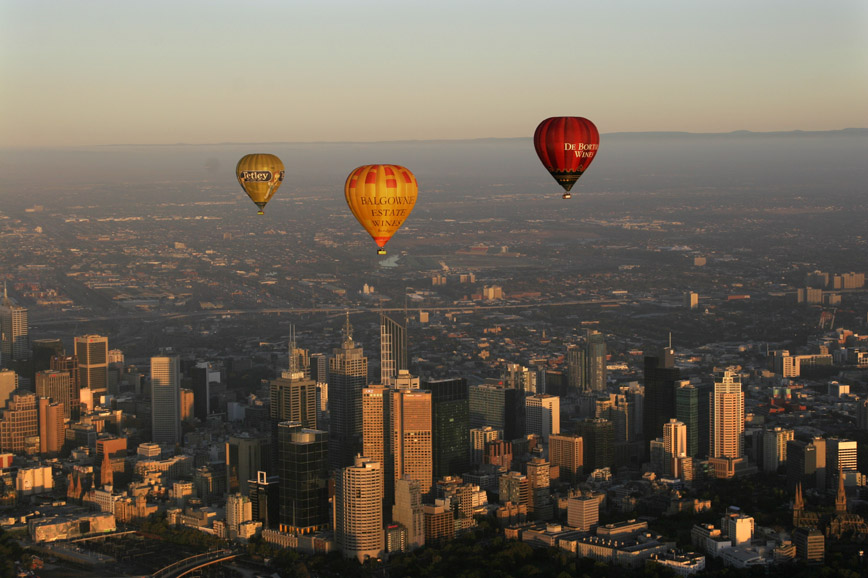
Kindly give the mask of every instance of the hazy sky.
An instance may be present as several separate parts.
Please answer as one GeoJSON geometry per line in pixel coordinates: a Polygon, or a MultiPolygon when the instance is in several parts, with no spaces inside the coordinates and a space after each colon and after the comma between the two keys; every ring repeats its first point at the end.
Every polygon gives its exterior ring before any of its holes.
{"type": "Polygon", "coordinates": [[[406,1],[177,0],[0,0],[0,146],[301,141],[359,141],[530,136],[541,119],[556,115],[587,116],[604,132],[671,130],[698,132],[820,130],[868,126],[868,3],[864,0],[634,0],[406,1]]]}

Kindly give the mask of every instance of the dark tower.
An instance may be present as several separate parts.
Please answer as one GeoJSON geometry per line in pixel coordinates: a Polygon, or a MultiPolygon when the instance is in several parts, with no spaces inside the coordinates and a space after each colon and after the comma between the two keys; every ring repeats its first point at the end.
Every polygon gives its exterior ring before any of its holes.
{"type": "Polygon", "coordinates": [[[675,395],[676,383],[680,378],[680,370],[674,365],[674,350],[670,348],[665,348],[658,357],[644,357],[644,368],[645,395],[643,413],[643,455],[647,461],[649,453],[649,443],[662,435],[663,425],[675,416],[675,395]]]}

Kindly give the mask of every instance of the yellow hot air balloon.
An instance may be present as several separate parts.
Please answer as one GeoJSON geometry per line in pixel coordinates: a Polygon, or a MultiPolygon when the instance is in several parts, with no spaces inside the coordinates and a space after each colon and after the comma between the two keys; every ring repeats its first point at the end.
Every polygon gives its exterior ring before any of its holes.
{"type": "Polygon", "coordinates": [[[397,165],[366,165],[354,169],[348,177],[345,186],[345,195],[348,206],[357,219],[373,238],[379,248],[378,254],[386,254],[384,246],[402,225],[412,210],[417,200],[418,186],[415,176],[407,168],[397,165]]]}
{"type": "Polygon", "coordinates": [[[264,214],[263,209],[281,185],[285,175],[284,165],[278,157],[271,154],[260,153],[246,155],[240,159],[236,167],[236,176],[239,183],[251,199],[259,208],[258,214],[264,214]]]}

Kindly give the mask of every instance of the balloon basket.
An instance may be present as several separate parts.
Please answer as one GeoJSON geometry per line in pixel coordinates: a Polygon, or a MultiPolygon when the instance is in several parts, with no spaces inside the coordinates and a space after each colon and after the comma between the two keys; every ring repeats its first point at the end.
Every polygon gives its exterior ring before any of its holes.
{"type": "Polygon", "coordinates": [[[571,193],[567,192],[568,193],[564,193],[562,197],[564,199],[571,199],[571,193]]]}
{"type": "Polygon", "coordinates": [[[264,215],[264,211],[262,210],[260,210],[256,213],[259,215],[264,215]]]}
{"type": "Polygon", "coordinates": [[[387,251],[386,250],[381,248],[382,249],[378,249],[377,252],[378,255],[386,255],[387,253],[387,251]]]}

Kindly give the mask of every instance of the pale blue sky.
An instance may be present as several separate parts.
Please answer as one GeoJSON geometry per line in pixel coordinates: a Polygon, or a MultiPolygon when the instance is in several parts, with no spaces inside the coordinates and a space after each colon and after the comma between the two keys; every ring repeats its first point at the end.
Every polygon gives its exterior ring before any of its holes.
{"type": "Polygon", "coordinates": [[[593,119],[603,133],[665,130],[698,132],[820,130],[868,126],[868,3],[864,0],[725,0],[403,1],[173,0],[0,0],[0,146],[307,141],[359,141],[530,136],[539,120],[552,115],[581,115],[593,119]]]}

